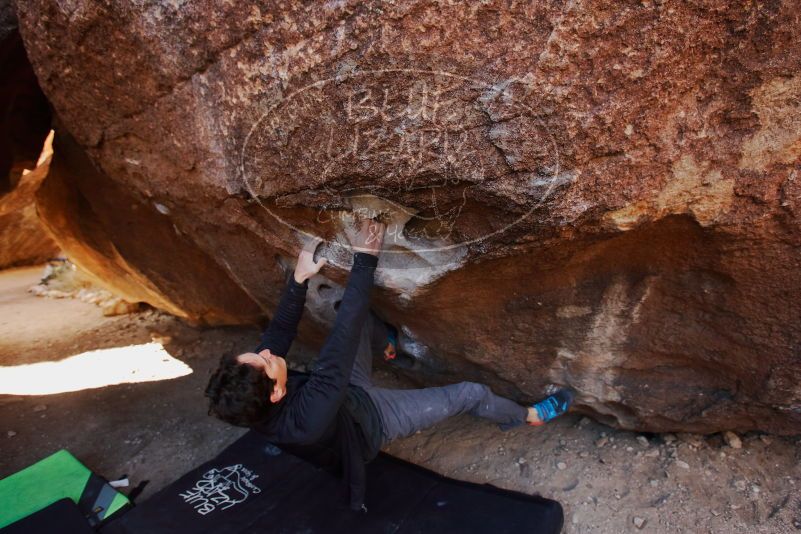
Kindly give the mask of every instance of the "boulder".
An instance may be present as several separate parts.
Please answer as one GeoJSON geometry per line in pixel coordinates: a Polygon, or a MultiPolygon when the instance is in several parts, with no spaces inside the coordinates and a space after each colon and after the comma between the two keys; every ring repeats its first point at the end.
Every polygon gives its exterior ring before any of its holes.
{"type": "Polygon", "coordinates": [[[32,68],[28,60],[17,26],[17,21],[10,2],[0,4],[0,71],[3,75],[0,85],[0,269],[43,262],[58,254],[58,247],[42,227],[37,217],[33,193],[46,174],[49,154],[42,150],[50,128],[50,110],[46,99],[39,87],[32,68]]]}
{"type": "Polygon", "coordinates": [[[421,362],[415,377],[425,385],[466,378],[487,382],[498,392],[523,401],[535,400],[549,384],[576,388],[578,409],[624,429],[699,432],[757,429],[784,434],[801,433],[801,300],[801,177],[801,51],[796,44],[801,25],[792,0],[737,5],[718,0],[696,3],[591,1],[518,3],[379,2],[219,3],[211,1],[148,3],[31,0],[17,4],[22,36],[42,88],[59,116],[58,173],[45,182],[42,204],[57,208],[61,243],[70,242],[76,262],[139,299],[200,322],[252,322],[276,305],[284,271],[308,235],[323,236],[329,264],[312,284],[301,340],[318,344],[346,276],[350,255],[345,243],[353,213],[385,217],[389,227],[374,299],[377,310],[402,328],[404,348],[421,362]]]}
{"type": "Polygon", "coordinates": [[[260,313],[259,308],[212,258],[198,249],[192,240],[184,238],[168,218],[151,205],[141,203],[121,186],[98,171],[69,135],[59,134],[55,143],[56,152],[46,179],[36,192],[37,207],[44,223],[70,260],[91,276],[93,281],[131,303],[145,302],[181,317],[198,322],[224,323],[256,321],[260,313]]]}
{"type": "Polygon", "coordinates": [[[0,270],[18,266],[39,264],[59,255],[59,248],[42,225],[37,212],[34,194],[47,174],[52,153],[48,145],[42,153],[39,165],[30,170],[24,169],[15,180],[15,187],[9,192],[0,196],[0,270]]]}

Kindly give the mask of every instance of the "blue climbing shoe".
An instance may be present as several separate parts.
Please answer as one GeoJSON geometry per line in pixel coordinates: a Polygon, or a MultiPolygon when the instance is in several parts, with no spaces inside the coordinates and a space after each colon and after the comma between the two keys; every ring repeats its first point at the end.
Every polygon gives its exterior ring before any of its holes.
{"type": "Polygon", "coordinates": [[[388,323],[384,323],[386,327],[387,331],[387,343],[386,347],[384,351],[384,359],[387,361],[393,360],[396,358],[398,351],[398,330],[392,325],[388,323]]]}
{"type": "Polygon", "coordinates": [[[405,369],[414,369],[417,365],[417,361],[412,356],[401,351],[399,345],[399,333],[397,328],[388,323],[384,323],[387,330],[387,336],[386,345],[383,354],[384,361],[394,367],[405,369]]]}
{"type": "Polygon", "coordinates": [[[535,423],[528,423],[533,426],[540,426],[567,412],[573,401],[574,395],[572,391],[568,389],[562,389],[532,406],[536,411],[540,421],[535,423]]]}

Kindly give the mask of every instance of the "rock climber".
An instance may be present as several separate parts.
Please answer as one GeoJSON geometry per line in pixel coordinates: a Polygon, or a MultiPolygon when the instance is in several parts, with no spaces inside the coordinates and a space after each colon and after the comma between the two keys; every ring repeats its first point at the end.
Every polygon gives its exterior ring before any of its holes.
{"type": "Polygon", "coordinates": [[[289,276],[277,309],[254,352],[223,356],[206,389],[210,404],[209,413],[233,425],[253,428],[285,451],[342,474],[348,486],[351,509],[365,511],[365,464],[376,456],[380,448],[396,438],[407,436],[452,416],[467,413],[496,422],[504,430],[523,424],[542,425],[567,411],[574,397],[569,390],[561,390],[531,406],[523,406],[495,394],[485,385],[469,382],[422,389],[388,389],[374,385],[371,379],[372,358],[383,349],[383,357],[390,361],[397,357],[397,331],[377,318],[369,309],[370,294],[385,231],[383,223],[368,219],[357,222],[351,244],[355,252],[348,282],[337,312],[335,323],[309,373],[288,371],[285,357],[295,336],[304,307],[309,278],[316,274],[326,262],[325,257],[315,262],[314,253],[321,240],[310,241],[300,252],[293,275],[289,276]]]}

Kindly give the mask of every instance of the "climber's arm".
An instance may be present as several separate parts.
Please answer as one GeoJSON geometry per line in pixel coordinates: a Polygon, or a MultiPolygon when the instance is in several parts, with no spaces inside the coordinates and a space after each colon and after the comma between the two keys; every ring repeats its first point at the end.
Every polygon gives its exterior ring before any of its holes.
{"type": "Polygon", "coordinates": [[[321,241],[319,238],[309,242],[300,252],[295,270],[287,283],[276,311],[268,327],[264,332],[260,343],[255,353],[268,348],[272,354],[285,357],[297,333],[297,327],[303,312],[308,284],[307,280],[319,271],[326,262],[325,257],[316,262],[313,259],[314,252],[321,241]]]}
{"type": "Polygon", "coordinates": [[[370,295],[384,232],[384,225],[371,221],[364,221],[353,245],[354,250],[359,251],[354,256],[354,262],[337,315],[335,324],[324,345],[308,380],[281,413],[282,421],[280,426],[293,441],[300,443],[313,443],[327,429],[339,409],[344,398],[363,326],[368,317],[370,295]]]}

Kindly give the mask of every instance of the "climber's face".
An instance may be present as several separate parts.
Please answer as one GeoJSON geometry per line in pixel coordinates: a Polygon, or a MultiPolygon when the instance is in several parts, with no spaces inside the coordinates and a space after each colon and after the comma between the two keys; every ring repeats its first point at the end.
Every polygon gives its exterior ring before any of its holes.
{"type": "Polygon", "coordinates": [[[284,358],[272,354],[268,348],[258,353],[245,353],[238,356],[237,360],[239,363],[251,365],[261,370],[266,376],[275,381],[274,387],[270,397],[270,402],[277,403],[286,395],[287,369],[287,365],[284,358]]]}

